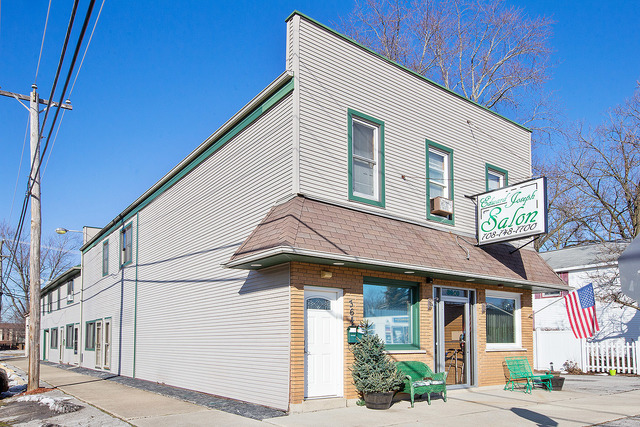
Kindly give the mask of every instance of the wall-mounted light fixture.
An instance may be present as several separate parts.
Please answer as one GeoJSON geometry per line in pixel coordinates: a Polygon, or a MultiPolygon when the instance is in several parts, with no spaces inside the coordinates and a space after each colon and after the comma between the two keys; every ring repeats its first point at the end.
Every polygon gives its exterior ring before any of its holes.
{"type": "Polygon", "coordinates": [[[433,278],[431,277],[426,277],[426,283],[431,284],[429,283],[433,283],[433,278]]]}
{"type": "Polygon", "coordinates": [[[428,298],[427,301],[427,310],[430,311],[432,310],[434,301],[433,298],[428,298]]]}
{"type": "Polygon", "coordinates": [[[484,315],[486,312],[487,306],[486,302],[483,302],[481,305],[481,311],[484,315]]]}
{"type": "Polygon", "coordinates": [[[329,279],[332,278],[332,272],[330,271],[325,270],[321,270],[321,278],[325,279],[329,279]]]}

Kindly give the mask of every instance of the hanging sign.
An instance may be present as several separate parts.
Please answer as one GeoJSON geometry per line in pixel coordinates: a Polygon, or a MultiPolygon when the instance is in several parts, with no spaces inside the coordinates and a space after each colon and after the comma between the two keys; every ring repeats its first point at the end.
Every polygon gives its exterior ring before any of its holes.
{"type": "Polygon", "coordinates": [[[477,207],[476,224],[478,244],[483,245],[520,239],[526,237],[547,233],[547,210],[546,177],[527,181],[481,194],[477,196],[477,207]]]}

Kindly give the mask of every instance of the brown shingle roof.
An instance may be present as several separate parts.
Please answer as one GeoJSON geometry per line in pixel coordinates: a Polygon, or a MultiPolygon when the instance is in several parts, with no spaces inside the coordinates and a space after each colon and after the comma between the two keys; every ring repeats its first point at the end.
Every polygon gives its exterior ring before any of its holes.
{"type": "Polygon", "coordinates": [[[232,263],[270,249],[282,247],[404,264],[436,268],[471,276],[478,275],[515,280],[566,286],[537,253],[530,250],[522,250],[510,253],[513,249],[512,245],[500,244],[478,247],[475,240],[448,232],[434,229],[416,224],[359,211],[303,197],[297,196],[288,201],[272,208],[264,219],[231,258],[232,263]]]}

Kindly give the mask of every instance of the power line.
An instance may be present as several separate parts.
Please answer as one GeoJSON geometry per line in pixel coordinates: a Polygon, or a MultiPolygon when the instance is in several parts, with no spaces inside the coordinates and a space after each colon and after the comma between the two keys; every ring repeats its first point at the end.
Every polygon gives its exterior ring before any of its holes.
{"type": "MultiPolygon", "coordinates": [[[[85,49],[84,53],[77,71],[69,93],[69,99],[72,94],[77,80],[89,47],[91,43],[97,24],[100,18],[101,14],[105,1],[103,0],[98,14],[85,49]]],[[[60,128],[66,112],[66,110],[63,112],[55,134],[51,149],[47,158],[44,169],[42,174],[43,176],[46,171],[51,154],[56,142],[60,128]]]]}
{"type": "MultiPolygon", "coordinates": [[[[46,107],[45,116],[41,130],[39,132],[38,139],[42,135],[47,117],[52,103],[55,90],[66,52],[67,47],[75,17],[79,0],[75,0],[69,22],[68,24],[62,51],[60,55],[59,63],[57,68],[51,93],[46,107]]],[[[13,240],[17,240],[21,234],[24,223],[27,208],[32,190],[42,162],[38,162],[38,169],[34,175],[35,160],[31,158],[31,166],[27,188],[21,211],[20,218],[16,229],[16,233],[13,240]],[[31,181],[31,177],[34,177],[34,182],[31,181]]],[[[8,278],[10,276],[12,265],[10,264],[7,276],[8,278]]],[[[91,1],[90,8],[92,9],[94,1],[91,1]]],[[[14,249],[15,250],[17,246],[16,242],[14,249]]],[[[49,132],[50,137],[51,132],[49,132]]]]}
{"type": "Polygon", "coordinates": [[[29,117],[27,117],[27,121],[25,131],[24,139],[21,153],[20,157],[18,173],[16,181],[14,188],[14,193],[12,199],[9,217],[8,221],[10,224],[12,215],[15,199],[20,178],[21,166],[23,161],[24,151],[25,146],[29,128],[29,117]]]}
{"type": "Polygon", "coordinates": [[[39,71],[40,63],[42,55],[44,42],[47,29],[50,10],[51,4],[51,0],[49,0],[48,8],[45,23],[40,50],[36,71],[34,79],[34,84],[36,84],[39,71]]]}
{"type": "MultiPolygon", "coordinates": [[[[62,105],[75,65],[87,27],[90,20],[93,8],[95,4],[95,0],[91,0],[83,24],[74,52],[71,64],[70,65],[62,92],[60,95],[60,99],[49,131],[45,145],[41,154],[42,158],[45,155],[49,145],[50,139],[62,105]]],[[[38,162],[38,167],[34,176],[38,176],[42,163],[43,162],[38,162]]],[[[50,99],[49,104],[53,101],[50,99]]],[[[32,188],[34,183],[31,183],[32,188]]],[[[45,121],[46,119],[46,112],[45,114],[45,121]]],[[[44,123],[42,128],[44,130],[44,123]]]]}

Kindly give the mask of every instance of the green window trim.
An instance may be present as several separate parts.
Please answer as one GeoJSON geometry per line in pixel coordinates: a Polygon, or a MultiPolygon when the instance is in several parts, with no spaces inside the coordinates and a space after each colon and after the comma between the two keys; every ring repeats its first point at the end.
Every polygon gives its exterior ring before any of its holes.
{"type": "Polygon", "coordinates": [[[103,277],[108,275],[109,267],[109,242],[110,241],[106,240],[103,244],[102,263],[102,275],[103,277]]]}
{"type": "Polygon", "coordinates": [[[66,283],[67,289],[67,305],[73,304],[74,300],[74,292],[73,279],[66,283]],[[69,299],[69,294],[72,297],[70,298],[69,299]]]}
{"type": "Polygon", "coordinates": [[[505,169],[492,165],[488,163],[485,163],[485,175],[486,191],[490,191],[489,188],[489,172],[492,171],[496,172],[503,175],[504,177],[504,187],[508,186],[508,171],[505,169]]]}
{"type": "Polygon", "coordinates": [[[133,241],[132,237],[133,231],[133,221],[131,221],[123,226],[120,231],[119,259],[119,264],[121,268],[130,264],[133,262],[133,241]],[[127,232],[129,235],[130,248],[129,255],[129,260],[124,259],[125,252],[124,241],[123,237],[127,232]]]}
{"type": "Polygon", "coordinates": [[[362,113],[356,111],[352,109],[348,109],[348,184],[349,200],[363,203],[384,208],[385,206],[385,167],[384,144],[384,122],[362,113]],[[373,199],[367,198],[354,194],[353,187],[353,149],[352,144],[353,130],[353,116],[361,120],[378,127],[378,154],[379,158],[378,181],[378,199],[373,199]]]}
{"type": "Polygon", "coordinates": [[[411,306],[412,340],[413,344],[385,344],[385,349],[389,351],[400,350],[420,350],[420,333],[419,308],[420,302],[419,287],[420,283],[418,282],[390,279],[386,279],[375,277],[369,277],[365,276],[363,279],[363,285],[375,285],[393,287],[407,287],[411,289],[411,297],[412,301],[411,306]]]}
{"type": "Polygon", "coordinates": [[[85,322],[85,350],[90,351],[95,351],[96,327],[96,321],[94,320],[85,322]],[[89,333],[91,327],[91,334],[89,333]]]}
{"type": "Polygon", "coordinates": [[[453,156],[453,149],[429,140],[426,140],[426,205],[427,219],[450,225],[455,225],[455,203],[453,203],[452,213],[449,217],[445,217],[433,214],[431,214],[430,180],[429,155],[430,148],[432,148],[444,152],[448,155],[449,163],[449,176],[448,178],[449,182],[448,189],[449,191],[448,198],[454,202],[454,179],[453,156]]]}

